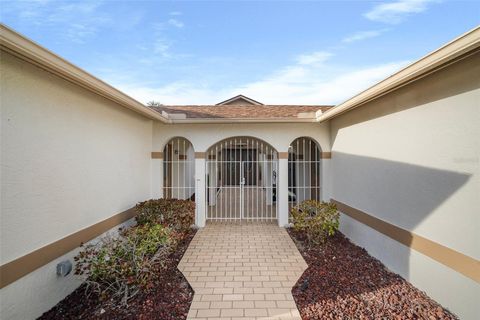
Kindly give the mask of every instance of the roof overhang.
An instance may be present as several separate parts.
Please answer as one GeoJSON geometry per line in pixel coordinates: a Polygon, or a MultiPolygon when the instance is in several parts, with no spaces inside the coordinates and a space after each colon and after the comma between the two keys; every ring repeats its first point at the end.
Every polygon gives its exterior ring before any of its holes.
{"type": "Polygon", "coordinates": [[[480,27],[477,27],[472,30],[462,35],[438,49],[432,52],[364,91],[329,110],[324,113],[317,116],[317,121],[322,122],[328,120],[353,109],[361,106],[384,95],[396,90],[402,87],[450,65],[475,53],[480,50],[480,27]]]}
{"type": "Polygon", "coordinates": [[[41,46],[4,25],[0,23],[0,46],[1,50],[9,53],[25,61],[35,65],[66,80],[82,87],[90,91],[151,119],[157,120],[168,123],[172,121],[151,109],[129,96],[90,74],[41,46]]]}
{"type": "Polygon", "coordinates": [[[317,121],[315,117],[310,118],[198,118],[174,119],[170,119],[170,123],[175,124],[187,124],[216,123],[316,123],[317,121]]]}
{"type": "Polygon", "coordinates": [[[244,105],[238,105],[234,106],[226,105],[163,105],[161,106],[152,106],[151,108],[165,117],[173,124],[180,123],[277,123],[312,123],[316,122],[316,118],[325,110],[333,106],[321,105],[264,105],[260,106],[244,105]],[[279,108],[274,111],[275,115],[269,113],[275,108],[279,108]],[[245,110],[249,108],[254,110],[245,110]],[[285,112],[281,111],[285,108],[285,112]]]}

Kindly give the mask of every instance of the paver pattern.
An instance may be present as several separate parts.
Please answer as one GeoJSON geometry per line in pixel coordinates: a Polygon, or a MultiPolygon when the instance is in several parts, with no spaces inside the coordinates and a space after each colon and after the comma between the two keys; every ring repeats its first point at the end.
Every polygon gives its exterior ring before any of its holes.
{"type": "Polygon", "coordinates": [[[179,270],[183,273],[195,292],[194,298],[187,319],[301,319],[297,308],[291,293],[292,288],[307,267],[306,263],[284,228],[278,227],[275,223],[247,222],[243,221],[235,223],[209,222],[206,227],[198,231],[178,266],[179,270]]]}

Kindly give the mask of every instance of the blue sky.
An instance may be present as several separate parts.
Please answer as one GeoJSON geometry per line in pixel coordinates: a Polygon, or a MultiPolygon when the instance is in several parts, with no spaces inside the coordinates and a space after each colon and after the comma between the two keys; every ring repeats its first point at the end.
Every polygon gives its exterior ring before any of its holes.
{"type": "Polygon", "coordinates": [[[424,0],[366,1],[190,1],[54,1],[50,0],[26,1],[4,1],[0,2],[1,21],[45,47],[142,102],[153,100],[166,104],[213,104],[241,93],[266,104],[335,104],[343,101],[479,24],[480,20],[480,2],[470,1],[424,0]]]}

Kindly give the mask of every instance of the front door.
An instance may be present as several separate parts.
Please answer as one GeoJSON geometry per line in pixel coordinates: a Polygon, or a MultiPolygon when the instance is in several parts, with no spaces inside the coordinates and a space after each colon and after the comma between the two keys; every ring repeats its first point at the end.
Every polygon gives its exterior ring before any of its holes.
{"type": "Polygon", "coordinates": [[[257,167],[258,162],[257,157],[257,150],[253,149],[246,150],[236,149],[227,149],[225,152],[222,172],[224,175],[224,184],[227,186],[239,186],[243,180],[244,184],[250,186],[258,184],[257,167]]]}

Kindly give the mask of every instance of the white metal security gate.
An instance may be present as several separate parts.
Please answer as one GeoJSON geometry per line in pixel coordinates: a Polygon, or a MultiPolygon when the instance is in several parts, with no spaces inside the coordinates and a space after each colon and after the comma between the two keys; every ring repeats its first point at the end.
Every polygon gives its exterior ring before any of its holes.
{"type": "Polygon", "coordinates": [[[169,199],[186,199],[195,200],[195,183],[194,176],[195,172],[194,161],[194,150],[192,144],[186,139],[181,137],[177,137],[172,139],[165,145],[163,153],[163,197],[169,199]]]}
{"type": "Polygon", "coordinates": [[[266,143],[258,139],[247,137],[236,137],[227,139],[216,144],[207,151],[206,158],[206,189],[207,219],[212,220],[277,220],[277,188],[278,154],[276,150],[266,143]]]}
{"type": "Polygon", "coordinates": [[[321,149],[315,141],[307,137],[301,137],[294,140],[289,147],[288,160],[288,176],[289,210],[293,207],[306,200],[312,200],[321,201],[321,149]]]}

